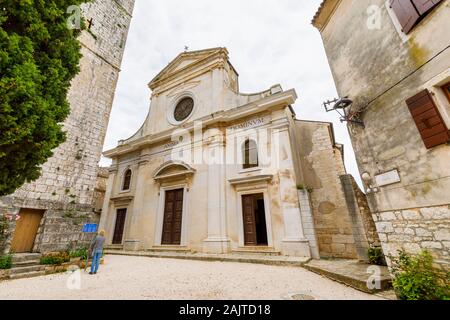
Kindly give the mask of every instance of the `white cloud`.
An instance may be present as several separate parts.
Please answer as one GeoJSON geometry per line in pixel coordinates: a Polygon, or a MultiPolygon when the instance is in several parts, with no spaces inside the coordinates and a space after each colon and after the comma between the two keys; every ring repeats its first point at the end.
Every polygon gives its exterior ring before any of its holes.
{"type": "MultiPolygon", "coordinates": [[[[319,32],[310,23],[322,0],[244,0],[231,0],[224,2],[205,0],[186,1],[180,0],[137,0],[109,125],[104,150],[116,147],[118,140],[128,138],[139,129],[148,113],[150,92],[146,84],[188,45],[191,51],[214,47],[227,47],[230,53],[230,59],[240,75],[240,91],[245,92],[258,92],[278,83],[285,89],[295,88],[300,97],[294,107],[298,118],[333,122],[338,142],[345,144],[347,170],[360,181],[355,159],[345,124],[341,124],[336,113],[325,113],[322,105],[323,101],[337,96],[336,91],[319,32]]],[[[109,164],[108,160],[102,159],[102,165],[109,164]]]]}

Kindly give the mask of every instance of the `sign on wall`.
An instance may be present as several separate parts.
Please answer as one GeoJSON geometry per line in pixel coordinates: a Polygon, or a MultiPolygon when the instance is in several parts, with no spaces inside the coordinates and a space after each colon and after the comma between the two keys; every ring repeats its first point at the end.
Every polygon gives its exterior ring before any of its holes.
{"type": "Polygon", "coordinates": [[[400,182],[401,180],[399,173],[397,169],[381,174],[375,176],[375,178],[376,182],[379,187],[385,186],[400,182]]]}
{"type": "Polygon", "coordinates": [[[96,233],[98,229],[98,224],[84,224],[82,233],[96,233]]]}

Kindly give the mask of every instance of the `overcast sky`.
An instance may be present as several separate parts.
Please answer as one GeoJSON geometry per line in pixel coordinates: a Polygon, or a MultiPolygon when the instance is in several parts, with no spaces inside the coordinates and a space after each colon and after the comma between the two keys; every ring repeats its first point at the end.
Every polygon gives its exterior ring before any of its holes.
{"type": "MultiPolygon", "coordinates": [[[[299,119],[329,121],[334,122],[337,141],[344,144],[347,171],[352,174],[359,180],[359,175],[345,124],[341,124],[337,113],[326,113],[322,105],[323,101],[337,97],[336,91],[319,32],[311,25],[311,21],[322,0],[230,0],[223,2],[207,0],[136,0],[130,31],[106,138],[104,150],[114,148],[119,140],[128,138],[140,128],[148,112],[150,91],[147,85],[150,80],[181,52],[188,46],[190,51],[216,47],[226,47],[230,54],[230,60],[239,73],[240,91],[245,93],[258,92],[269,88],[275,84],[281,84],[284,90],[295,88],[299,97],[294,107],[299,119]]],[[[110,163],[107,159],[102,159],[101,164],[106,166],[110,163]]]]}

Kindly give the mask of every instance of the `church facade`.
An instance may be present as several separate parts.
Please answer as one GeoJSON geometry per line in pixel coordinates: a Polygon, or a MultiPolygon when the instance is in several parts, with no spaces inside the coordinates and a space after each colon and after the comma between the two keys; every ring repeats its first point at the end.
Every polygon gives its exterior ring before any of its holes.
{"type": "Polygon", "coordinates": [[[297,120],[292,106],[297,99],[296,90],[284,91],[278,84],[261,93],[243,94],[239,92],[238,74],[230,62],[225,47],[182,53],[154,78],[149,85],[152,91],[150,111],[142,127],[129,139],[120,141],[117,147],[104,153],[112,162],[99,228],[106,230],[109,247],[128,251],[151,250],[170,250],[211,253],[254,252],[318,258],[324,256],[363,258],[369,244],[378,241],[371,234],[375,227],[364,219],[371,214],[360,210],[364,205],[354,205],[362,198],[344,169],[343,147],[334,141],[333,126],[329,123],[297,120]]]}

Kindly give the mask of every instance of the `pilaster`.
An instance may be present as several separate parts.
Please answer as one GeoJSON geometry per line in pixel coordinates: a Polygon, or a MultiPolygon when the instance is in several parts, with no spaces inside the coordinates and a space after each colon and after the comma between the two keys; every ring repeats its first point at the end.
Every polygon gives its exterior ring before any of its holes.
{"type": "Polygon", "coordinates": [[[225,138],[222,132],[218,130],[209,138],[208,145],[208,190],[207,194],[208,200],[208,235],[203,244],[203,249],[205,253],[226,253],[230,251],[230,240],[227,235],[226,214],[226,206],[225,189],[226,185],[225,166],[225,138]]]}
{"type": "Polygon", "coordinates": [[[276,161],[279,169],[279,173],[281,204],[281,209],[284,222],[284,228],[285,234],[282,240],[282,251],[284,255],[311,257],[311,252],[309,242],[304,234],[297,190],[294,166],[292,155],[292,150],[289,133],[289,124],[287,119],[279,119],[273,129],[273,142],[274,154],[277,156],[276,161]]]}

